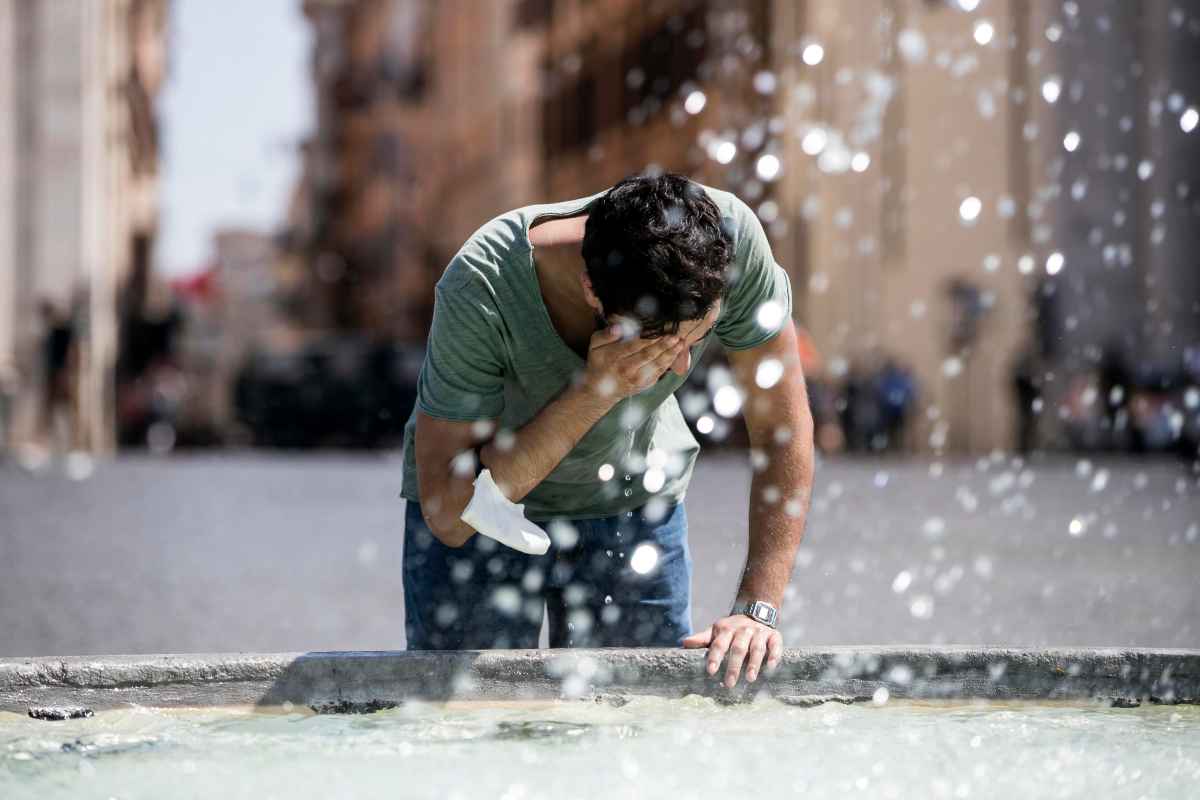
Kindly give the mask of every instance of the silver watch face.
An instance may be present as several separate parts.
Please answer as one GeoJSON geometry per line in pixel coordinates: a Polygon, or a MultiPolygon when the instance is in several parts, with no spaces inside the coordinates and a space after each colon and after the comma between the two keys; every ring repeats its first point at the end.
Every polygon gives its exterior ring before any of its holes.
{"type": "Polygon", "coordinates": [[[760,601],[756,601],[752,605],[750,610],[753,617],[766,624],[771,624],[773,620],[774,612],[773,608],[767,604],[760,601]]]}
{"type": "Polygon", "coordinates": [[[751,601],[735,607],[734,613],[744,613],[765,624],[773,626],[777,611],[770,605],[761,601],[751,601]]]}

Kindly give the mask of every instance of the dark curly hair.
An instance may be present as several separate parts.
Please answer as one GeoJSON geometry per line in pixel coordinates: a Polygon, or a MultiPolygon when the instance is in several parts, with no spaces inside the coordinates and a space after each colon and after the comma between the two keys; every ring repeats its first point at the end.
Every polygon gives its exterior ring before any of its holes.
{"type": "Polygon", "coordinates": [[[680,174],[667,172],[654,175],[635,175],[624,178],[589,205],[581,251],[589,279],[606,315],[617,314],[633,318],[640,324],[643,339],[677,332],[680,322],[703,318],[727,289],[727,269],[733,258],[733,236],[723,223],[719,209],[701,186],[680,174]]]}

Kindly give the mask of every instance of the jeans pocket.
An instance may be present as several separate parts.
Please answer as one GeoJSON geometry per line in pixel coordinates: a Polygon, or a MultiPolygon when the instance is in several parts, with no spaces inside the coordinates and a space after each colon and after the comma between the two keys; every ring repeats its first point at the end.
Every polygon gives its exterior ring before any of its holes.
{"type": "Polygon", "coordinates": [[[687,545],[687,522],[683,504],[679,503],[670,507],[665,515],[655,523],[644,523],[644,540],[654,544],[668,557],[682,556],[686,555],[687,545]]]}

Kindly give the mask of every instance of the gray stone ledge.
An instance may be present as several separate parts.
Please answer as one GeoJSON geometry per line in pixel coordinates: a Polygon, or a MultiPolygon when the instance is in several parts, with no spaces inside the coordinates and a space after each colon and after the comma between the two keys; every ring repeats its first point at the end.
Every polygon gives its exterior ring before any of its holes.
{"type": "Polygon", "coordinates": [[[164,707],[231,705],[278,706],[288,704],[330,709],[384,707],[409,701],[579,699],[620,703],[632,695],[683,696],[694,693],[726,702],[745,702],[764,694],[795,705],[862,701],[884,686],[893,699],[1100,700],[1127,707],[1143,703],[1200,703],[1200,650],[1100,649],[1022,649],[955,646],[930,647],[876,646],[788,649],[777,672],[727,690],[705,671],[706,650],[677,648],[318,652],[269,654],[191,654],[0,658],[0,710],[26,713],[29,708],[71,706],[100,709],[138,705],[164,707]]]}

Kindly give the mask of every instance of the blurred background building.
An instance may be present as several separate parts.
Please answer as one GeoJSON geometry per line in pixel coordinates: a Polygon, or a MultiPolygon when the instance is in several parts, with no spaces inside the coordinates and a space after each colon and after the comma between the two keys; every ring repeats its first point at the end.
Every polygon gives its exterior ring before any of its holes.
{"type": "Polygon", "coordinates": [[[64,331],[69,324],[71,353],[65,384],[71,387],[64,399],[75,425],[70,446],[104,452],[115,444],[115,375],[123,313],[140,303],[136,293],[147,281],[157,219],[158,127],[154,102],[164,75],[165,0],[92,0],[88,2],[42,2],[38,0],[0,0],[0,372],[12,381],[9,440],[21,443],[38,437],[45,403],[39,387],[45,382],[48,321],[40,309],[47,308],[64,331]]]}
{"type": "MultiPolygon", "coordinates": [[[[1133,7],[1114,2],[1081,7],[1005,0],[834,2],[527,0],[485,7],[376,0],[307,4],[318,33],[316,61],[333,77],[318,78],[323,120],[308,174],[318,174],[338,142],[361,160],[377,150],[338,133],[367,117],[390,129],[420,168],[390,185],[408,200],[424,258],[408,261],[403,293],[422,300],[450,256],[483,220],[514,205],[579,196],[643,169],[670,169],[731,190],[755,206],[796,289],[795,313],[824,357],[814,380],[838,388],[833,412],[853,443],[871,446],[874,431],[906,449],[976,452],[1011,447],[1018,433],[1021,374],[1034,386],[1034,430],[1042,443],[1065,445],[1100,439],[1106,419],[1095,374],[1110,340],[1176,374],[1197,338],[1195,270],[1190,269],[1194,226],[1150,220],[1195,215],[1186,175],[1196,173],[1179,122],[1194,66],[1197,19],[1166,1],[1133,7]],[[910,426],[889,429],[873,397],[886,364],[907,366],[910,426]],[[398,91],[384,79],[408,59],[411,80],[398,91]],[[423,30],[424,48],[396,31],[423,30]]],[[[346,155],[331,197],[383,197],[377,172],[363,174],[346,155]]],[[[343,294],[366,272],[362,260],[327,238],[343,294]]],[[[328,203],[310,205],[314,218],[339,219],[346,230],[364,217],[328,203]]],[[[422,333],[428,316],[413,314],[413,335],[422,333]]]]}
{"type": "MultiPolygon", "coordinates": [[[[317,115],[286,214],[274,235],[229,229],[216,233],[211,268],[174,287],[187,319],[179,338],[180,411],[194,440],[279,444],[394,443],[409,410],[432,310],[432,286],[462,242],[487,219],[518,205],[582,197],[635,172],[671,170],[734,192],[757,212],[792,283],[822,447],[969,453],[1028,447],[1191,448],[1200,428],[1200,270],[1196,270],[1200,11],[1172,0],[1041,3],[1030,0],[653,0],[440,0],[296,0],[312,33],[311,77],[317,115]]],[[[16,365],[36,334],[30,299],[47,292],[66,299],[73,279],[86,275],[92,287],[87,403],[101,409],[113,358],[118,290],[137,287],[154,237],[152,101],[159,73],[163,2],[41,3],[0,0],[0,57],[14,78],[0,87],[0,141],[0,231],[0,363],[16,365]],[[69,63],[44,59],[39,37],[85,42],[69,63]],[[80,69],[102,53],[106,71],[80,69]],[[87,114],[109,126],[76,125],[87,114]]],[[[112,427],[111,414],[91,412],[93,439],[112,427]]]]}

